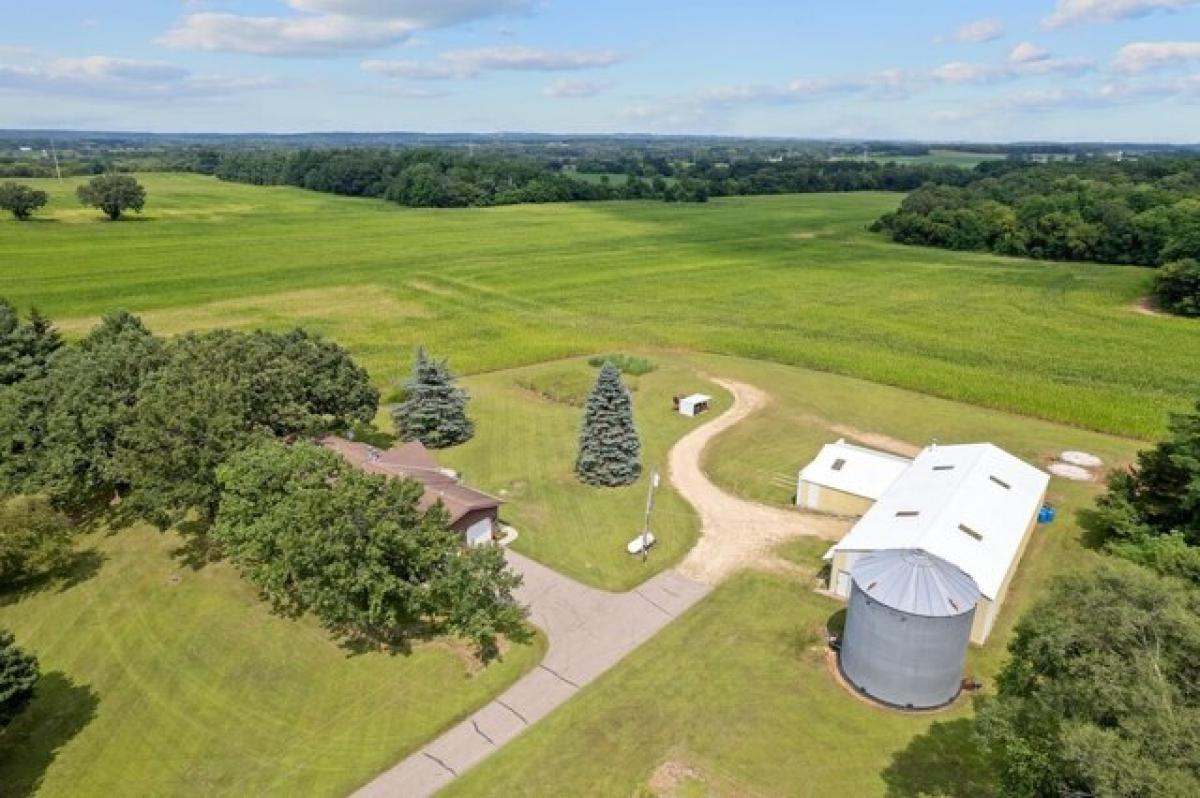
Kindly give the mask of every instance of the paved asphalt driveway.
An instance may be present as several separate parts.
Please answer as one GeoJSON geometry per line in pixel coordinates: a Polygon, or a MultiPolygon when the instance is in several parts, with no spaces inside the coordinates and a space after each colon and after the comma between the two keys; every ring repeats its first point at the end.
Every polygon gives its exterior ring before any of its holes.
{"type": "Polygon", "coordinates": [[[355,796],[420,798],[434,794],[460,773],[473,766],[561,704],[665,626],[706,594],[710,588],[671,570],[659,574],[628,593],[611,593],[585,586],[510,550],[506,553],[510,567],[525,578],[516,596],[531,609],[531,620],[547,634],[550,649],[543,661],[502,695],[359,790],[355,796]]]}

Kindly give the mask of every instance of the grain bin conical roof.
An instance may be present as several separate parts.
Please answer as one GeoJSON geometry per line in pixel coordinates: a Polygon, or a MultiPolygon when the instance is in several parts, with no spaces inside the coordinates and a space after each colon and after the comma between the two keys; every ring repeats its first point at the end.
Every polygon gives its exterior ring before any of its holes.
{"type": "Polygon", "coordinates": [[[852,570],[852,577],[856,585],[871,599],[889,607],[909,614],[930,617],[948,617],[960,615],[973,609],[981,596],[980,590],[973,579],[957,567],[937,557],[917,549],[899,549],[874,552],[859,559],[852,570]]]}

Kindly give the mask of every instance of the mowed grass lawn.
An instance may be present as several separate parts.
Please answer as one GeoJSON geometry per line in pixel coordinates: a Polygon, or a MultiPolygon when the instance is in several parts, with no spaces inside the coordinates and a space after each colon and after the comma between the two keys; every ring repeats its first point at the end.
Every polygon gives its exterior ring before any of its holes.
{"type": "Polygon", "coordinates": [[[12,630],[19,644],[38,655],[44,675],[33,703],[0,737],[0,795],[80,796],[85,795],[344,795],[495,695],[542,658],[544,638],[508,651],[503,661],[479,671],[462,650],[444,643],[422,644],[409,655],[350,654],[309,619],[289,620],[272,615],[250,587],[223,563],[192,571],[175,556],[181,540],[141,526],[109,536],[89,536],[81,545],[98,563],[98,572],[72,586],[55,585],[27,596],[0,595],[0,627],[12,630]]]}
{"type": "Polygon", "coordinates": [[[501,516],[521,533],[514,548],[578,580],[609,590],[627,590],[679,560],[695,543],[699,523],[693,510],[671,487],[665,478],[668,451],[678,438],[728,408],[731,397],[674,356],[650,354],[656,370],[641,376],[626,376],[643,445],[643,478],[623,488],[597,488],[580,484],[573,471],[585,398],[599,371],[580,358],[476,376],[465,382],[473,397],[471,412],[477,424],[477,436],[465,445],[439,453],[441,460],[462,472],[467,481],[506,500],[501,516]],[[664,477],[656,499],[652,525],[658,542],[645,563],[627,553],[625,545],[641,532],[651,469],[658,468],[664,477]],[[713,395],[711,414],[688,419],[673,411],[672,396],[703,392],[713,395]]]}
{"type": "Polygon", "coordinates": [[[221,325],[278,327],[300,323],[347,344],[384,384],[405,371],[412,346],[422,341],[470,373],[631,346],[685,348],[819,368],[960,400],[1122,434],[1152,436],[1162,431],[1166,411],[1188,407],[1200,393],[1200,328],[1194,320],[1142,316],[1131,309],[1152,278],[1149,270],[1105,265],[1049,263],[899,246],[866,231],[868,223],[900,202],[897,194],[873,193],[727,198],[700,205],[624,202],[453,210],[409,210],[380,201],[334,197],[290,188],[226,184],[199,175],[140,175],[150,194],[145,219],[113,225],[75,204],[72,183],[39,182],[54,195],[41,222],[0,221],[0,294],[24,306],[35,304],[79,333],[100,313],[121,306],[143,313],[160,332],[221,325]]]}
{"type": "MultiPolygon", "coordinates": [[[[453,784],[446,795],[629,795],[650,787],[662,789],[665,771],[698,774],[684,779],[685,795],[989,795],[994,791],[969,729],[970,704],[964,701],[943,713],[912,715],[881,709],[849,695],[833,681],[819,648],[827,627],[838,624],[845,605],[813,592],[813,579],[746,573],[724,584],[682,618],[533,729],[453,784]]],[[[1139,443],[837,376],[728,357],[688,356],[683,359],[709,374],[747,381],[772,393],[769,407],[721,436],[707,452],[705,466],[714,480],[738,494],[783,505],[790,501],[796,472],[822,444],[841,435],[833,425],[926,445],[936,435],[943,443],[992,441],[1037,464],[1068,448],[1098,453],[1113,468],[1131,459],[1139,443]]],[[[1002,661],[1015,619],[1056,575],[1093,567],[1102,556],[1084,546],[1075,513],[1091,501],[1100,486],[1054,480],[1049,495],[1060,511],[1056,523],[1037,529],[988,645],[970,650],[967,668],[989,687],[1002,661]]],[[[804,540],[786,546],[785,555],[815,575],[826,543],[804,540]]]]}

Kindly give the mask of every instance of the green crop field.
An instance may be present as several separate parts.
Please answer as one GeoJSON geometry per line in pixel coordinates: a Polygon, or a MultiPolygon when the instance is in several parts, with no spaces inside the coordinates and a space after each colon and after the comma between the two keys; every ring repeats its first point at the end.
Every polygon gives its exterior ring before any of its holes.
{"type": "MultiPolygon", "coordinates": [[[[964,700],[944,712],[915,715],[878,708],[849,695],[833,680],[823,653],[823,636],[844,617],[844,605],[812,591],[826,542],[803,539],[787,545],[782,555],[801,565],[809,576],[803,578],[747,573],[728,581],[686,615],[537,726],[449,787],[446,795],[663,795],[673,773],[698,795],[994,795],[968,722],[970,703],[964,700]]],[[[790,499],[797,471],[824,443],[852,431],[923,444],[939,435],[944,443],[990,440],[1039,465],[1068,448],[1099,454],[1111,468],[1128,462],[1138,447],[1136,442],[822,373],[729,357],[687,356],[684,361],[705,372],[750,382],[771,391],[770,405],[720,437],[706,453],[705,467],[716,482],[741,495],[785,505],[790,499]]],[[[1048,498],[1060,509],[1057,522],[1036,531],[988,645],[970,650],[967,670],[989,686],[1003,658],[1015,618],[1056,574],[1093,567],[1102,558],[1084,545],[1075,514],[1092,500],[1100,485],[1053,480],[1048,498]]]]}
{"type": "Polygon", "coordinates": [[[482,371],[631,346],[681,347],[812,367],[1116,433],[1150,436],[1162,431],[1166,412],[1190,405],[1200,393],[1200,339],[1195,321],[1139,315],[1131,307],[1151,281],[1145,269],[1089,264],[1058,264],[898,246],[864,230],[871,221],[900,201],[897,194],[868,193],[731,198],[695,205],[635,202],[510,207],[446,211],[405,209],[379,201],[333,197],[290,188],[232,185],[196,175],[145,175],[150,197],[145,220],[113,224],[76,205],[68,185],[42,182],[54,195],[43,222],[0,221],[0,294],[22,305],[36,304],[72,331],[82,331],[99,313],[121,305],[145,314],[154,329],[171,332],[193,327],[304,324],[349,345],[383,385],[404,372],[412,345],[423,341],[464,371],[482,371]]]}

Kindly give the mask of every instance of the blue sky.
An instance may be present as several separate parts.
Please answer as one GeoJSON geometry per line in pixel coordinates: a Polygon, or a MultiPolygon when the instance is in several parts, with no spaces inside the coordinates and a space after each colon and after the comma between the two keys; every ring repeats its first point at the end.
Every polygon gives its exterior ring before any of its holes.
{"type": "Polygon", "coordinates": [[[1020,139],[1200,142],[1200,0],[1015,0],[1011,2],[738,0],[162,0],[102,4],[89,0],[42,0],[8,16],[0,30],[0,127],[49,127],[168,131],[262,131],[365,130],[713,133],[739,135],[1004,140],[1020,139]]]}

